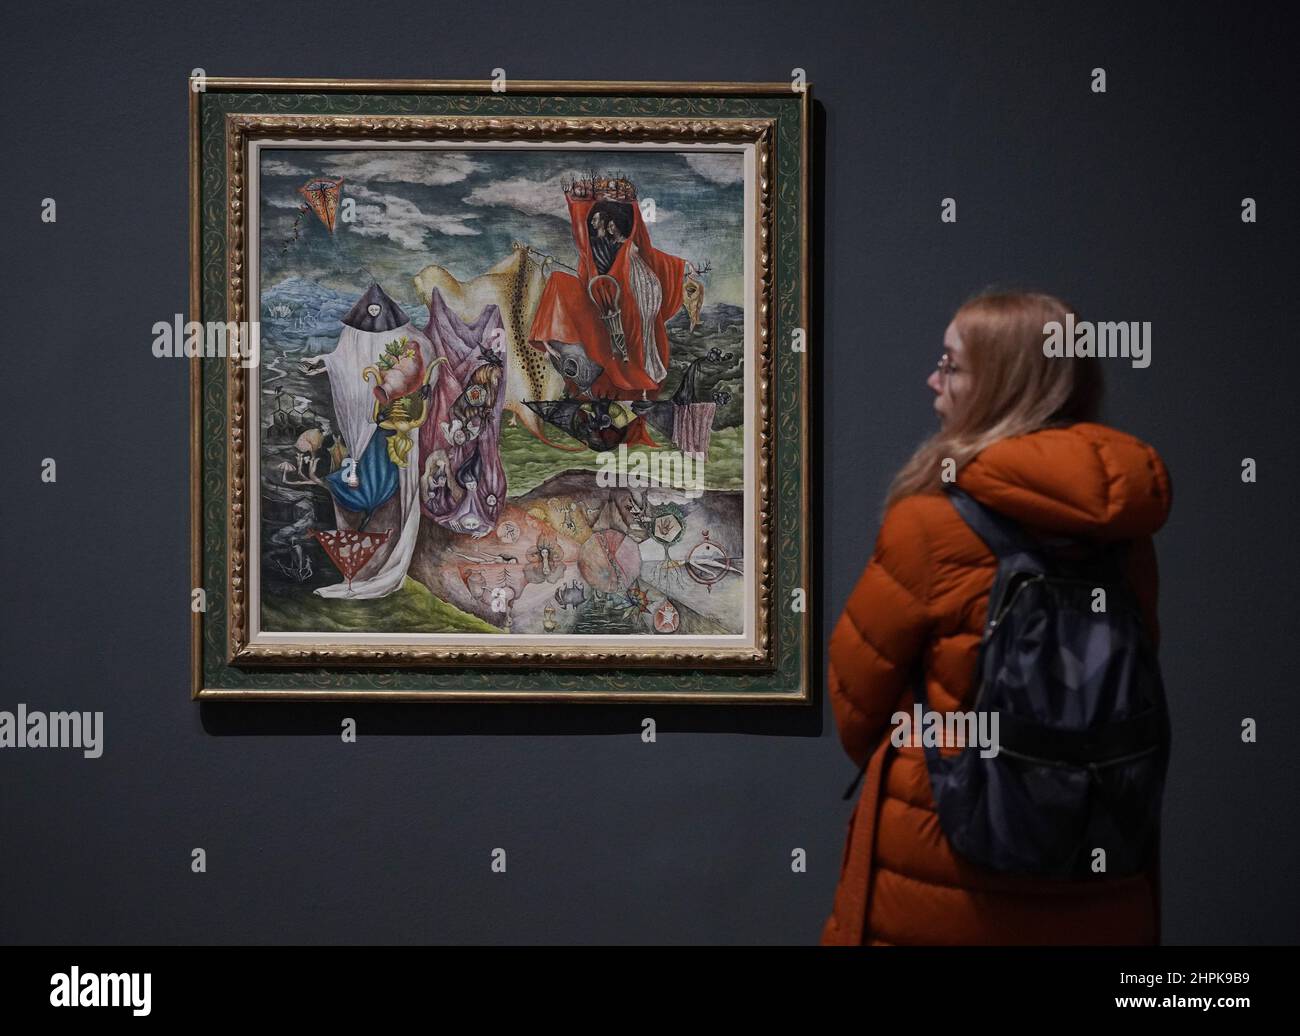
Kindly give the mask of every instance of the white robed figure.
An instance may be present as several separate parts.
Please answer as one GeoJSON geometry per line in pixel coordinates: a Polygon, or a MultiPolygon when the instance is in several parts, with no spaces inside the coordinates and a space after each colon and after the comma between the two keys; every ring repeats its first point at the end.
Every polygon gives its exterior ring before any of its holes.
{"type": "MultiPolygon", "coordinates": [[[[328,373],[337,424],[349,451],[342,470],[325,480],[334,501],[338,530],[361,529],[377,533],[390,532],[388,540],[350,580],[319,588],[314,593],[325,598],[371,599],[386,596],[401,587],[414,551],[420,523],[419,486],[421,463],[418,428],[398,420],[376,424],[376,406],[381,397],[393,400],[418,389],[423,379],[436,380],[440,371],[427,335],[412,325],[406,312],[377,285],[373,283],[343,319],[343,328],[335,350],[302,365],[307,374],[328,373]],[[377,434],[382,428],[392,431],[392,435],[377,434]],[[388,347],[399,342],[396,354],[388,347]]],[[[413,397],[416,410],[428,402],[418,394],[413,397]]]]}

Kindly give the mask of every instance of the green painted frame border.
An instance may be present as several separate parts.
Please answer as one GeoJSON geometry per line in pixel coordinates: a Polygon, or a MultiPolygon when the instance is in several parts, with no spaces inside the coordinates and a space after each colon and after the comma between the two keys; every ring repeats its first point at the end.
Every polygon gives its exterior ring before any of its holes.
{"type": "Polygon", "coordinates": [[[207,79],[189,82],[190,156],[191,320],[226,321],[227,231],[225,115],[232,113],[376,115],[583,116],[775,119],[773,406],[773,532],[775,564],[772,613],[775,668],[767,671],[615,669],[438,666],[369,668],[360,666],[235,668],[226,663],[227,386],[225,360],[196,360],[191,371],[191,586],[205,589],[206,610],[191,617],[192,697],[198,700],[322,700],[688,702],[811,703],[811,682],[815,600],[811,563],[812,511],[808,353],[790,348],[797,327],[810,339],[811,85],[796,90],[789,84],[736,84],[512,82],[507,93],[494,93],[490,82],[207,79]],[[802,590],[803,610],[794,610],[795,590],[802,590]]]}

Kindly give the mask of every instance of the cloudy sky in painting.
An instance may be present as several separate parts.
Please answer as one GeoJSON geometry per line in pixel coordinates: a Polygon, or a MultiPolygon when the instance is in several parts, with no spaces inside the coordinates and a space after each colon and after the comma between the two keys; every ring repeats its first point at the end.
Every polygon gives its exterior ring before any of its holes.
{"type": "Polygon", "coordinates": [[[261,150],[261,286],[263,291],[289,276],[304,277],[345,293],[362,293],[371,274],[399,301],[415,303],[411,279],[425,264],[438,263],[463,280],[483,272],[509,253],[513,241],[522,240],[574,267],[576,255],[562,188],[563,181],[588,171],[625,175],[635,183],[640,197],[655,200],[657,221],[648,227],[656,248],[713,267],[706,279],[706,300],[743,305],[743,158],[739,154],[624,151],[477,150],[469,153],[421,150],[331,150],[282,148],[261,150]],[[313,213],[299,213],[303,200],[296,189],[315,176],[343,177],[342,197],[355,201],[356,222],[337,221],[333,236],[313,213]],[[296,220],[300,237],[291,240],[296,220]]]}

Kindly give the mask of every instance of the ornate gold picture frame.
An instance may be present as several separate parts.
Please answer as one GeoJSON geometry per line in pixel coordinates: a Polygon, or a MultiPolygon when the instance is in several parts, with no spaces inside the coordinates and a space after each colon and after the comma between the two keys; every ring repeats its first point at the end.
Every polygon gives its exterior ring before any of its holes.
{"type": "Polygon", "coordinates": [[[191,85],[191,325],[205,331],[191,372],[194,619],[194,697],[278,699],[809,701],[811,616],[808,336],[809,90],[783,85],[716,84],[448,83],[208,79],[191,85]]]}

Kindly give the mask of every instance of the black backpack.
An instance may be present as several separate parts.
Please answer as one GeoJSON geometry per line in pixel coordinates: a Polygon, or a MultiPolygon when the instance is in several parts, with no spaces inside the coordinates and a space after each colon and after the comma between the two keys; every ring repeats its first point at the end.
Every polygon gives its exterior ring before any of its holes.
{"type": "MultiPolygon", "coordinates": [[[[986,758],[974,744],[948,755],[929,742],[923,748],[940,823],[953,849],[972,863],[1000,872],[1063,879],[1128,876],[1144,869],[1155,860],[1170,744],[1169,716],[1158,661],[1123,569],[1127,542],[1102,546],[1074,540],[1075,558],[1029,539],[1014,522],[952,486],[947,489],[957,512],[999,559],[976,668],[975,714],[997,713],[998,753],[986,758]],[[1098,849],[1105,852],[1103,873],[1094,863],[1098,849]]],[[[916,701],[928,712],[924,678],[916,679],[916,701]]]]}

